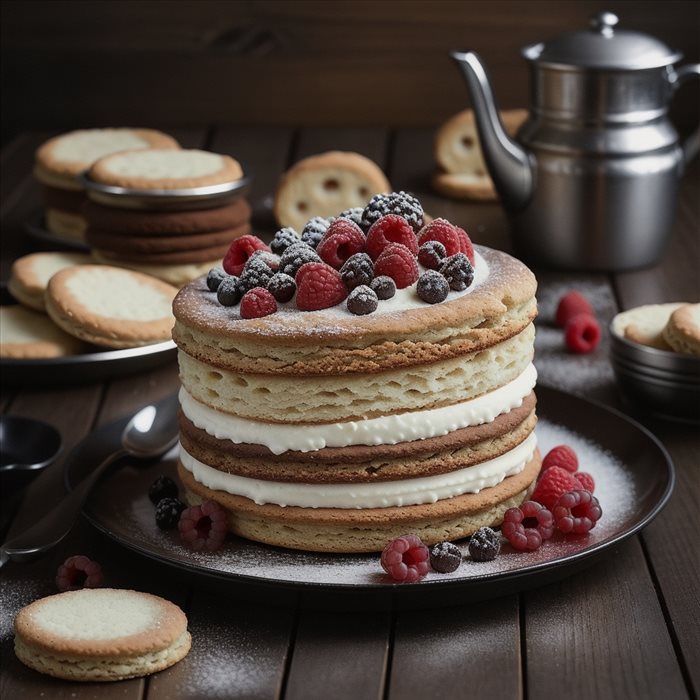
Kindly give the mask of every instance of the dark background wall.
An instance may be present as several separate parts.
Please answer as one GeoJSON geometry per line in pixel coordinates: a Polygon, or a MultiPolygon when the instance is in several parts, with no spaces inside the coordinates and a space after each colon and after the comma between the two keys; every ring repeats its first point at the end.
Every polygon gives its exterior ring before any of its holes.
{"type": "MultiPolygon", "coordinates": [[[[622,27],[648,32],[686,53],[686,60],[699,61],[698,3],[690,0],[631,1],[507,0],[473,1],[330,0],[188,1],[156,0],[47,1],[5,0],[2,4],[2,39],[3,141],[20,129],[110,125],[179,126],[199,123],[321,125],[434,125],[467,104],[466,90],[446,55],[449,48],[472,48],[482,55],[492,76],[500,106],[517,107],[528,103],[528,72],[519,52],[522,46],[566,31],[586,27],[591,15],[606,8],[619,14],[622,27]]],[[[674,117],[684,131],[697,120],[697,85],[684,88],[674,105],[674,117]]]]}

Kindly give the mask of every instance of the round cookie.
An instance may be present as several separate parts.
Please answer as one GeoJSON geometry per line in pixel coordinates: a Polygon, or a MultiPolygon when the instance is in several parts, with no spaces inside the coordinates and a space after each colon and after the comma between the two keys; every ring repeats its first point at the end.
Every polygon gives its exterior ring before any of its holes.
{"type": "Polygon", "coordinates": [[[27,359],[50,358],[78,354],[85,349],[82,342],[59,328],[43,314],[27,309],[19,305],[0,306],[0,358],[27,359]]]}
{"type": "Polygon", "coordinates": [[[665,340],[663,332],[672,313],[685,304],[677,303],[646,305],[634,308],[616,315],[612,325],[613,331],[619,336],[636,343],[661,350],[671,350],[671,346],[665,340]]]}
{"type": "MultiPolygon", "coordinates": [[[[221,260],[226,254],[232,241],[228,240],[222,244],[205,248],[181,251],[159,252],[146,253],[137,251],[129,252],[121,251],[116,255],[128,266],[131,262],[142,264],[151,265],[195,264],[213,260],[221,260]]],[[[94,251],[106,257],[112,255],[111,251],[96,249],[94,251]]]]}
{"type": "Polygon", "coordinates": [[[330,151],[303,159],[284,174],[277,188],[274,205],[274,214],[279,225],[291,227],[301,232],[307,220],[315,216],[329,217],[351,207],[364,207],[373,195],[390,191],[390,184],[381,169],[371,159],[353,152],[330,151]]]}
{"type": "Polygon", "coordinates": [[[20,661],[36,671],[59,678],[76,681],[114,681],[143,676],[168,668],[185,657],[191,647],[191,637],[187,629],[187,618],[178,606],[158,596],[131,590],[101,588],[72,591],[42,598],[21,609],[15,619],[15,653],[20,661]]]}
{"type": "Polygon", "coordinates": [[[117,267],[97,265],[85,265],[62,270],[52,277],[47,287],[46,302],[47,311],[56,324],[72,335],[100,346],[116,348],[124,348],[151,344],[169,339],[174,321],[171,310],[172,301],[177,292],[176,288],[150,276],[117,267]]]}
{"type": "Polygon", "coordinates": [[[90,256],[86,254],[57,252],[40,252],[24,256],[16,260],[12,265],[8,288],[15,299],[26,306],[39,311],[45,311],[45,304],[44,297],[47,285],[51,277],[57,272],[65,268],[90,262],[90,256]]]}
{"type": "Polygon", "coordinates": [[[674,351],[694,355],[700,355],[700,303],[684,304],[672,312],[666,325],[663,330],[663,337],[674,351]]]}
{"type": "Polygon", "coordinates": [[[83,242],[85,239],[85,232],[87,228],[87,223],[81,215],[74,213],[52,208],[48,208],[45,213],[45,226],[48,231],[60,237],[75,241],[83,242]]]}
{"type": "Polygon", "coordinates": [[[133,189],[164,190],[199,187],[225,183],[238,180],[244,175],[239,163],[229,156],[195,149],[178,150],[151,149],[143,151],[127,151],[107,156],[94,163],[89,172],[89,177],[99,183],[133,189]]]}
{"type": "Polygon", "coordinates": [[[481,174],[471,173],[451,173],[436,171],[432,177],[433,188],[440,194],[449,198],[461,200],[495,201],[498,197],[491,179],[485,172],[481,174]]]}

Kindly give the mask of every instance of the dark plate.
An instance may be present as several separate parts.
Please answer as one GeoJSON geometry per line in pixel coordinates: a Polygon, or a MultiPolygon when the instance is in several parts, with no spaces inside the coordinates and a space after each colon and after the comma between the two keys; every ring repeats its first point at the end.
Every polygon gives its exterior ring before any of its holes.
{"type": "Polygon", "coordinates": [[[24,223],[24,230],[30,237],[44,244],[50,244],[52,250],[65,250],[77,252],[88,252],[92,249],[86,242],[68,238],[52,233],[46,228],[44,215],[43,211],[38,211],[24,223]]]}
{"type": "MultiPolygon", "coordinates": [[[[127,467],[110,475],[97,487],[83,511],[89,520],[107,536],[135,551],[188,572],[216,577],[255,596],[261,594],[278,603],[300,595],[303,603],[316,607],[359,606],[372,607],[394,604],[400,607],[431,607],[499,596],[563,578],[592,563],[596,558],[641,529],[655,517],[671,495],[675,472],[667,452],[651,433],[622,414],[597,404],[553,389],[538,387],[539,441],[543,452],[560,442],[569,442],[577,450],[582,468],[594,476],[604,515],[596,528],[582,538],[555,537],[534,553],[517,553],[506,544],[494,562],[478,563],[466,559],[456,573],[444,575],[433,573],[417,584],[392,584],[380,569],[378,555],[340,555],[305,553],[263,545],[231,536],[222,551],[211,553],[192,553],[181,546],[176,532],[161,532],[154,523],[154,509],[147,496],[148,486],[159,473],[175,474],[175,456],[140,470],[127,467]]],[[[69,484],[79,479],[75,471],[66,475],[69,484]]],[[[465,541],[459,543],[464,553],[469,550],[465,541]]],[[[120,434],[115,425],[114,440],[120,434]]]]}

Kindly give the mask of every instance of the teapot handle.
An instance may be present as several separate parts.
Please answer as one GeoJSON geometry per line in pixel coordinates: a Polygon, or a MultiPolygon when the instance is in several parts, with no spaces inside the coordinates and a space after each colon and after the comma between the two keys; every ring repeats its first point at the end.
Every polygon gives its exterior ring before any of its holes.
{"type": "MultiPolygon", "coordinates": [[[[688,79],[692,77],[700,77],[700,64],[688,64],[682,67],[670,74],[670,83],[674,92],[688,79]]],[[[700,127],[684,140],[682,146],[684,161],[686,165],[697,155],[700,148],[700,127]]]]}

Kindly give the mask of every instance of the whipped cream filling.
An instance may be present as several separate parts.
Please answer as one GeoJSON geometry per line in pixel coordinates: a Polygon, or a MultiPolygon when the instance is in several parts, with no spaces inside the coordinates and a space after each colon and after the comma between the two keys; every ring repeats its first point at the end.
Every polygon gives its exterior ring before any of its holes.
{"type": "Polygon", "coordinates": [[[426,504],[468,493],[477,493],[483,489],[497,485],[507,477],[521,472],[532,458],[536,448],[536,436],[533,431],[521,444],[504,454],[476,465],[444,474],[394,481],[351,484],[310,484],[268,481],[239,476],[220,471],[197,460],[180,446],[180,459],[184,467],[191,472],[195,480],[210,489],[250,498],[258,505],[271,504],[285,507],[367,509],[426,504]]]}
{"type": "Polygon", "coordinates": [[[437,408],[378,417],[365,420],[318,424],[284,424],[260,422],[215,410],[197,401],[182,386],[179,396],[184,415],[198,428],[218,439],[226,439],[236,443],[246,443],[266,446],[275,455],[289,450],[305,452],[331,447],[362,445],[394,444],[444,435],[458,429],[490,422],[500,415],[518,407],[535,386],[537,373],[532,362],[518,377],[500,388],[464,402],[437,408]]]}

